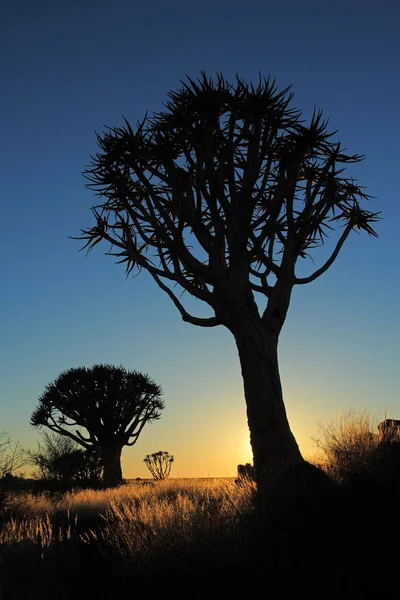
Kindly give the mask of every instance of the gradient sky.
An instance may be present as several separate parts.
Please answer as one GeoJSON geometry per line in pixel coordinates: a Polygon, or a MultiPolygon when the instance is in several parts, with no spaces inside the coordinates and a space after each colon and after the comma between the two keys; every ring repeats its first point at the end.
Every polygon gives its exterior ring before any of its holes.
{"type": "Polygon", "coordinates": [[[26,446],[35,447],[40,435],[28,425],[30,416],[45,385],[67,368],[106,362],[145,372],[163,387],[166,407],[161,420],[145,427],[136,445],[123,451],[124,477],[150,477],[143,456],[162,449],[176,456],[171,477],[235,476],[237,464],[251,461],[240,367],[233,337],[225,328],[204,329],[183,323],[173,304],[145,272],[135,279],[126,279],[123,268],[104,255],[106,245],[86,256],[79,243],[68,238],[92,223],[90,208],[95,200],[81,175],[95,147],[95,131],[121,124],[123,114],[134,124],[145,112],[159,110],[169,90],[178,88],[186,75],[196,78],[202,71],[256,81],[259,73],[275,78],[280,89],[293,83],[294,103],[309,117],[315,105],[321,108],[349,152],[367,155],[364,162],[348,169],[375,198],[367,208],[384,211],[377,227],[379,239],[353,233],[332,268],[314,283],[296,288],[280,343],[280,361],[285,400],[291,427],[305,456],[315,453],[313,438],[320,436],[319,426],[335,420],[341,411],[368,409],[369,413],[400,418],[399,377],[400,337],[399,300],[399,201],[398,196],[400,79],[397,59],[400,54],[400,8],[395,2],[359,0],[329,2],[185,1],[72,0],[67,2],[21,0],[3,5],[0,12],[1,218],[3,222],[0,309],[0,427],[26,446]]]}

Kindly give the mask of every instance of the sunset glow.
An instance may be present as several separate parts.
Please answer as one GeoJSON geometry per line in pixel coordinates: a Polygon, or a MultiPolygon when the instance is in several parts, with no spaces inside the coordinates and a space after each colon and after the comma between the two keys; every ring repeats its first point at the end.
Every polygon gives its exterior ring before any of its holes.
{"type": "MultiPolygon", "coordinates": [[[[3,246],[11,250],[2,265],[0,374],[3,429],[27,448],[36,448],[41,433],[29,426],[29,418],[46,385],[66,369],[106,362],[147,373],[162,387],[165,406],[161,419],[144,427],[136,444],[123,450],[122,465],[125,478],[148,477],[143,457],[161,449],[175,455],[171,476],[235,476],[238,463],[252,462],[241,371],[233,335],[223,326],[203,328],[184,322],[174,304],[145,271],[133,279],[100,247],[86,256],[73,238],[88,222],[95,195],[86,189],[82,172],[96,149],[94,132],[123,124],[122,114],[132,123],[163,107],[168,91],[177,89],[186,74],[196,79],[202,69],[211,75],[221,71],[232,81],[236,73],[249,82],[257,82],[259,74],[275,78],[279,89],[293,84],[294,103],[307,117],[319,106],[348,151],[367,155],[365,161],[348,169],[372,197],[369,208],[385,212],[377,228],[379,239],[352,234],[332,267],[317,281],[295,287],[279,344],[279,359],[284,399],[290,425],[302,452],[311,457],[320,421],[334,420],[340,412],[360,406],[398,418],[398,365],[400,330],[398,307],[398,225],[400,218],[396,179],[399,79],[391,75],[397,71],[394,30],[398,21],[396,5],[374,12],[369,4],[359,15],[357,7],[346,3],[346,20],[336,5],[325,6],[323,42],[310,7],[291,2],[289,21],[286,5],[259,3],[244,12],[242,4],[203,3],[201,14],[186,24],[187,9],[167,10],[156,3],[117,3],[122,18],[111,22],[108,3],[51,3],[38,15],[32,3],[7,4],[2,22],[3,63],[2,136],[5,152],[2,168],[3,223],[17,223],[18,241],[13,226],[4,227],[3,246]],[[363,33],[354,52],[354,34],[362,19],[363,33]],[[150,39],[158,42],[144,53],[143,49],[150,39]],[[344,37],[337,43],[337,31],[344,37]]],[[[185,294],[182,299],[198,317],[209,317],[207,306],[185,294]]],[[[325,245],[312,258],[319,265],[331,246],[328,238],[325,245]]],[[[303,258],[298,269],[306,271],[313,261],[303,258]]]]}

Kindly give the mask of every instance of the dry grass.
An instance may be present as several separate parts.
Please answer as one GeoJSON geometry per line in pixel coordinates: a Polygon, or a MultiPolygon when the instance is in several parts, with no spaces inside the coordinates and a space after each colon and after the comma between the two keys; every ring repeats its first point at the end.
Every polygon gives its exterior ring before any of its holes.
{"type": "Polygon", "coordinates": [[[94,578],[101,593],[107,584],[107,572],[119,581],[152,577],[154,573],[169,572],[175,568],[181,573],[187,570],[217,565],[236,560],[243,541],[240,524],[246,511],[251,509],[254,486],[236,486],[233,479],[198,480],[177,479],[157,482],[153,485],[130,484],[113,490],[72,492],[51,496],[43,494],[37,496],[27,493],[11,494],[6,498],[0,535],[0,596],[15,599],[62,599],[75,597],[74,573],[81,573],[84,578],[94,578]]]}
{"type": "MultiPolygon", "coordinates": [[[[311,462],[321,467],[336,483],[328,486],[330,497],[309,486],[293,490],[294,502],[265,505],[269,514],[260,515],[254,507],[255,483],[245,478],[239,486],[234,479],[172,479],[145,484],[136,481],[112,490],[83,490],[51,495],[19,492],[5,496],[0,533],[0,597],[15,600],[65,600],[76,596],[79,585],[89,581],[97,586],[91,596],[100,598],[119,597],[133,582],[137,586],[144,581],[152,586],[167,581],[189,582],[197,592],[203,583],[202,597],[209,592],[210,582],[233,583],[232,593],[237,593],[239,582],[258,586],[258,581],[280,581],[309,589],[310,583],[307,561],[314,551],[314,574],[335,588],[335,597],[340,597],[342,588],[353,585],[358,590],[365,577],[352,569],[354,555],[366,564],[367,572],[376,572],[374,581],[379,582],[391,559],[391,536],[375,526],[375,538],[363,530],[372,510],[383,510],[391,522],[395,521],[400,489],[394,495],[395,485],[385,486],[393,471],[397,477],[400,456],[386,451],[397,447],[376,433],[378,419],[365,411],[358,413],[353,410],[327,426],[320,425],[320,437],[316,442],[320,453],[311,462]],[[380,548],[370,565],[371,547],[380,548]],[[367,474],[367,478],[359,486],[357,476],[367,474]],[[121,594],[115,591],[116,582],[120,582],[121,594]],[[384,473],[378,481],[377,472],[384,473]],[[393,466],[386,461],[393,458],[393,466]],[[317,497],[313,503],[314,490],[317,497]]],[[[192,588],[185,588],[185,593],[192,593],[192,588]]]]}
{"type": "Polygon", "coordinates": [[[141,564],[146,564],[166,554],[181,558],[196,546],[197,551],[207,548],[216,550],[229,537],[232,549],[238,545],[240,538],[239,532],[242,515],[251,510],[251,500],[254,485],[238,486],[231,480],[196,480],[159,481],[154,489],[145,488],[139,493],[129,488],[112,499],[104,517],[104,523],[100,531],[89,534],[88,538],[95,538],[106,551],[110,549],[125,561],[141,564]]]}
{"type": "MultiPolygon", "coordinates": [[[[329,563],[336,560],[338,589],[354,576],[358,587],[359,579],[342,568],[343,538],[350,549],[348,560],[355,554],[361,554],[366,562],[369,556],[364,551],[372,540],[363,537],[364,518],[379,501],[388,515],[393,488],[382,487],[381,500],[373,486],[397,472],[400,457],[394,456],[392,468],[386,460],[385,448],[394,446],[376,432],[379,419],[366,411],[343,414],[333,423],[320,427],[320,437],[315,441],[320,453],[310,461],[319,466],[338,484],[332,487],[346,491],[325,504],[306,495],[310,508],[304,506],[296,512],[297,504],[272,505],[272,518],[262,522],[254,506],[255,483],[245,478],[240,486],[233,479],[171,479],[144,484],[136,481],[111,490],[86,490],[52,494],[10,493],[4,498],[0,536],[0,575],[6,583],[0,585],[0,592],[13,599],[64,600],[75,596],[75,584],[71,573],[82,573],[82,578],[96,581],[101,594],[105,589],[108,572],[124,587],[133,581],[165,581],[165,577],[196,577],[199,584],[211,573],[226,579],[247,581],[247,568],[252,578],[255,548],[262,578],[272,577],[292,561],[291,557],[301,546],[303,555],[312,552],[316,542],[318,556],[329,555],[328,565],[318,564],[325,577],[329,577],[329,563]],[[360,475],[367,475],[366,486],[346,486],[360,475]],[[291,537],[286,537],[289,523],[293,523],[291,537]],[[328,526],[334,515],[335,526],[328,526]],[[376,472],[384,474],[378,482],[376,472]]],[[[382,553],[386,539],[376,533],[376,543],[381,545],[380,556],[391,557],[382,553]]],[[[293,489],[296,504],[303,499],[293,489]]],[[[391,509],[397,511],[397,500],[391,509]]],[[[294,564],[300,563],[298,553],[294,564]]],[[[376,573],[382,572],[383,562],[376,573]]]]}
{"type": "Polygon", "coordinates": [[[379,452],[382,442],[382,436],[377,433],[377,426],[381,419],[376,415],[370,415],[369,411],[365,409],[359,412],[353,410],[345,414],[340,414],[337,420],[325,426],[319,423],[320,437],[314,441],[319,451],[313,462],[324,469],[327,474],[339,483],[345,483],[358,476],[369,475],[376,467],[376,463],[379,458],[379,452]]]}
{"type": "Polygon", "coordinates": [[[183,479],[162,481],[150,486],[136,484],[126,485],[116,489],[103,491],[89,490],[70,492],[57,496],[25,494],[9,495],[5,503],[4,514],[5,522],[0,532],[0,551],[10,544],[29,542],[43,549],[70,538],[74,532],[80,533],[87,542],[100,544],[105,552],[111,552],[127,560],[144,561],[166,549],[182,547],[221,536],[222,528],[234,530],[242,512],[250,509],[252,491],[250,484],[242,488],[229,479],[201,480],[189,480],[183,479]]]}
{"type": "Polygon", "coordinates": [[[65,528],[55,526],[48,513],[44,515],[35,515],[31,518],[27,520],[18,520],[14,518],[4,524],[0,532],[0,545],[8,545],[26,542],[36,545],[42,549],[49,548],[52,544],[71,538],[71,532],[76,521],[71,521],[69,525],[65,528]]]}

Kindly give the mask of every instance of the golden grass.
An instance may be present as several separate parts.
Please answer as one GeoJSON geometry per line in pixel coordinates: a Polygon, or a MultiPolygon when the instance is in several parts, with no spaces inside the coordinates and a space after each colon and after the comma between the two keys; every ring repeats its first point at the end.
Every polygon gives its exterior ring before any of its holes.
{"type": "MultiPolygon", "coordinates": [[[[326,540],[326,548],[313,530],[312,519],[310,538],[304,536],[302,516],[298,530],[294,514],[293,540],[286,533],[294,512],[284,513],[284,528],[280,529],[282,514],[278,511],[278,522],[259,521],[254,502],[255,483],[245,478],[240,486],[233,478],[217,479],[171,479],[144,484],[136,481],[114,489],[73,491],[56,495],[21,493],[6,495],[3,504],[3,523],[0,530],[0,574],[4,575],[4,584],[0,582],[0,596],[19,589],[19,595],[5,596],[15,599],[65,600],[75,595],[75,579],[71,574],[82,573],[83,580],[98,581],[100,591],[104,589],[109,571],[124,586],[136,581],[157,582],[180,580],[188,573],[197,590],[207,573],[219,575],[225,583],[228,574],[236,588],[238,579],[247,582],[259,568],[262,582],[273,576],[277,567],[291,564],[293,549],[301,548],[305,554],[313,549],[315,538],[318,554],[330,553],[332,535],[334,549],[338,540],[328,525],[331,518],[330,503],[317,514],[318,528],[326,540]],[[253,558],[261,557],[254,570],[253,558]]],[[[351,411],[326,426],[320,425],[320,437],[315,441],[320,453],[310,461],[324,469],[330,477],[339,483],[351,482],[352,478],[384,469],[385,441],[376,431],[378,420],[366,411],[351,411]]],[[[339,538],[347,532],[347,505],[337,505],[339,538]],[[344,521],[343,533],[339,526],[342,516],[344,521]]],[[[353,543],[353,529],[349,529],[349,543],[353,543]]],[[[341,574],[338,578],[338,588],[342,589],[341,574]]],[[[363,546],[355,543],[355,553],[363,546]]]]}
{"type": "Polygon", "coordinates": [[[35,517],[42,517],[48,514],[51,514],[54,509],[54,502],[47,493],[43,493],[37,495],[29,493],[8,493],[3,501],[3,510],[6,514],[13,515],[17,515],[19,519],[27,519],[35,517]]]}
{"type": "Polygon", "coordinates": [[[21,542],[28,542],[45,549],[53,544],[70,538],[74,531],[79,530],[87,542],[97,542],[106,550],[128,560],[142,561],[160,551],[185,546],[202,540],[207,541],[221,534],[221,528],[234,530],[240,515],[251,507],[252,484],[238,487],[232,479],[176,479],[156,482],[152,485],[142,485],[135,483],[104,491],[88,490],[67,493],[57,496],[25,494],[10,495],[6,501],[4,513],[6,520],[0,532],[0,547],[21,542]],[[101,526],[99,531],[92,526],[94,521],[101,526]]]}
{"type": "MultiPolygon", "coordinates": [[[[0,533],[0,546],[21,540],[30,540],[44,548],[75,530],[85,535],[88,541],[95,541],[119,555],[130,560],[140,554],[145,556],[159,548],[177,548],[195,541],[210,540],[228,530],[232,536],[242,516],[252,510],[252,500],[256,485],[249,480],[245,486],[238,486],[232,478],[204,479],[169,479],[150,483],[133,482],[115,489],[101,490],[79,490],[57,495],[21,493],[7,496],[3,510],[5,522],[0,533]]],[[[337,420],[325,426],[319,425],[321,436],[315,440],[319,453],[311,461],[322,468],[337,482],[344,482],[355,475],[365,473],[372,468],[382,438],[375,433],[378,421],[377,416],[371,417],[368,410],[360,412],[352,411],[346,414],[341,414],[337,420]]]]}
{"type": "MultiPolygon", "coordinates": [[[[4,502],[3,517],[5,521],[0,532],[0,551],[11,544],[28,542],[42,549],[77,536],[98,549],[106,556],[111,554],[123,563],[144,564],[164,555],[181,556],[195,547],[207,555],[209,549],[217,552],[220,545],[228,542],[231,549],[239,548],[241,542],[243,518],[252,512],[255,484],[247,479],[243,485],[236,485],[234,478],[204,479],[169,479],[150,483],[133,482],[114,489],[73,491],[57,495],[20,493],[8,496],[4,502]]],[[[321,436],[315,441],[320,454],[311,461],[323,468],[329,476],[340,483],[348,481],[354,476],[371,472],[379,455],[378,448],[383,439],[375,433],[378,419],[365,411],[341,414],[336,421],[326,426],[320,425],[321,436]]]]}
{"type": "Polygon", "coordinates": [[[251,495],[255,488],[252,484],[242,487],[237,486],[232,480],[180,480],[170,481],[159,481],[153,489],[145,488],[138,493],[129,488],[112,499],[106,513],[103,526],[100,531],[89,535],[108,548],[112,546],[113,552],[130,561],[145,561],[162,552],[181,552],[195,544],[199,547],[225,538],[227,534],[235,538],[235,532],[242,515],[251,509],[251,495]]]}
{"type": "Polygon", "coordinates": [[[49,547],[54,543],[69,539],[71,538],[71,530],[74,523],[70,523],[66,528],[57,527],[52,523],[49,514],[43,515],[36,515],[29,519],[19,520],[13,518],[4,524],[0,532],[0,545],[9,545],[24,542],[30,542],[38,546],[43,549],[49,547]]]}
{"type": "Polygon", "coordinates": [[[382,436],[377,433],[377,426],[380,420],[377,415],[372,415],[365,409],[358,412],[353,410],[339,416],[337,420],[325,426],[319,423],[320,437],[314,440],[319,452],[314,458],[313,462],[324,469],[328,475],[340,483],[345,482],[355,476],[365,474],[374,469],[378,455],[378,451],[382,442],[382,436]]]}

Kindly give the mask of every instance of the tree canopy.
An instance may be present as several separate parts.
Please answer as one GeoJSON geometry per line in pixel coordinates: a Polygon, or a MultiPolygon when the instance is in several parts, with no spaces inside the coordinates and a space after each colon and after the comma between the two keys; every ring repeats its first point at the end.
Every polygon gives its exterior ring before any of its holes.
{"type": "Polygon", "coordinates": [[[335,131],[330,131],[321,111],[315,110],[309,124],[304,123],[300,111],[290,105],[294,96],[288,88],[278,92],[275,82],[261,77],[258,85],[248,84],[238,77],[235,84],[228,83],[220,73],[215,81],[203,72],[198,81],[188,78],[180,90],[169,92],[165,111],[143,119],[134,130],[126,119],[124,126],[114,127],[96,137],[100,151],[85,172],[89,187],[103,200],[92,208],[97,225],[81,231],[88,251],[102,240],[111,243],[110,253],[126,264],[127,273],[145,268],[171,298],[185,320],[197,325],[212,326],[222,323],[218,308],[219,291],[238,262],[246,262],[248,276],[243,285],[269,299],[273,294],[276,280],[290,275],[294,284],[305,284],[319,277],[333,263],[350,232],[358,229],[377,236],[372,226],[379,218],[379,213],[362,208],[362,202],[370,198],[352,177],[343,177],[344,166],[361,161],[363,156],[346,154],[340,142],[334,141],[335,131]],[[314,248],[321,246],[335,225],[343,225],[343,230],[332,252],[323,265],[303,278],[293,272],[297,259],[307,257],[314,248]],[[176,282],[185,291],[209,304],[217,314],[209,319],[197,318],[186,311],[179,296],[167,282],[176,282]]]}

